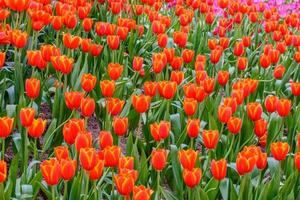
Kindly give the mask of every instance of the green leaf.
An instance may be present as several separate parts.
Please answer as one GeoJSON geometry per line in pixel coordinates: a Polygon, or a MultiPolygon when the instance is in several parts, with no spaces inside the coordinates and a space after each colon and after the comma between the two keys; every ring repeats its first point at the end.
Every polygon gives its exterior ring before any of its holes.
{"type": "Polygon", "coordinates": [[[19,153],[16,153],[14,157],[10,164],[8,179],[5,189],[5,199],[10,199],[12,196],[12,192],[15,186],[14,185],[16,178],[17,180],[17,176],[19,165],[18,167],[19,157],[19,153]]]}
{"type": "Polygon", "coordinates": [[[54,134],[52,134],[56,127],[57,122],[58,121],[54,118],[48,128],[44,136],[44,144],[45,144],[43,148],[43,152],[47,151],[50,147],[52,143],[51,142],[54,137],[54,134]]]}
{"type": "Polygon", "coordinates": [[[219,191],[218,189],[219,187],[219,181],[215,180],[217,179],[211,178],[209,182],[207,184],[204,190],[207,194],[207,195],[209,198],[210,199],[216,199],[217,196],[219,191]]]}
{"type": "Polygon", "coordinates": [[[170,155],[172,167],[172,171],[174,176],[174,179],[176,187],[177,192],[180,194],[183,192],[183,184],[182,180],[181,167],[178,161],[178,150],[176,146],[174,145],[170,145],[171,149],[170,155]]]}

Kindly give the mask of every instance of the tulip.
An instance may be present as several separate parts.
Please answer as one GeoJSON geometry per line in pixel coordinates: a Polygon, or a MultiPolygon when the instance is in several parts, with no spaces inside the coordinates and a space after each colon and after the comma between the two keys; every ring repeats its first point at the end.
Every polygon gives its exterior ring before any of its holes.
{"type": "Polygon", "coordinates": [[[121,8],[122,4],[119,2],[111,2],[111,5],[110,3],[112,13],[115,14],[115,15],[120,13],[121,11],[122,6],[121,8]]]}
{"type": "Polygon", "coordinates": [[[121,136],[125,134],[126,134],[128,127],[128,119],[127,117],[123,118],[118,117],[114,117],[113,122],[113,128],[116,135],[121,136]]]}
{"type": "Polygon", "coordinates": [[[221,123],[227,123],[231,116],[232,115],[232,111],[231,107],[225,106],[226,105],[222,105],[218,107],[218,118],[221,123]]]}
{"type": "Polygon", "coordinates": [[[26,53],[28,61],[27,61],[29,66],[30,65],[34,67],[38,67],[41,70],[45,69],[47,67],[47,63],[44,59],[42,55],[42,52],[40,50],[36,51],[32,51],[28,50],[26,53]]]}
{"type": "Polygon", "coordinates": [[[63,43],[65,46],[66,47],[70,49],[75,49],[79,47],[81,40],[82,39],[78,36],[73,36],[69,33],[65,33],[67,34],[63,34],[63,43]]]}
{"type": "Polygon", "coordinates": [[[174,58],[175,54],[175,49],[173,48],[164,48],[163,52],[167,59],[167,62],[171,63],[172,61],[175,57],[174,58]]]}
{"type": "Polygon", "coordinates": [[[70,110],[78,109],[80,106],[82,98],[83,100],[84,94],[85,93],[75,91],[73,92],[65,92],[64,96],[65,98],[65,102],[67,106],[70,110]]]}
{"type": "Polygon", "coordinates": [[[144,58],[142,57],[135,56],[133,59],[133,69],[136,71],[140,71],[142,69],[143,65],[144,58]]]}
{"type": "Polygon", "coordinates": [[[118,63],[109,63],[108,66],[107,70],[109,75],[112,80],[117,80],[121,75],[123,71],[123,67],[124,69],[123,65],[121,65],[118,63]]]}
{"type": "Polygon", "coordinates": [[[171,74],[170,80],[176,82],[177,85],[180,85],[184,78],[184,72],[180,71],[172,71],[171,74]]]}
{"type": "Polygon", "coordinates": [[[58,184],[60,180],[61,177],[60,168],[59,162],[55,159],[51,158],[51,159],[43,161],[40,166],[41,172],[44,179],[48,185],[53,186],[58,184]]]}
{"type": "Polygon", "coordinates": [[[260,61],[259,59],[261,67],[265,68],[265,69],[269,67],[271,63],[271,60],[269,56],[264,54],[263,53],[260,57],[260,61]]]}
{"type": "Polygon", "coordinates": [[[187,116],[191,116],[195,114],[197,107],[197,101],[191,98],[185,98],[183,104],[183,106],[185,113],[187,116]]]}
{"type": "Polygon", "coordinates": [[[64,179],[66,181],[71,180],[74,176],[76,172],[77,165],[77,161],[75,160],[73,160],[69,158],[65,159],[62,159],[60,162],[60,172],[62,179],[64,179]]]}
{"type": "Polygon", "coordinates": [[[64,146],[58,146],[54,148],[54,151],[56,159],[60,162],[62,161],[60,160],[67,159],[69,158],[69,154],[68,147],[64,146]]]}
{"type": "Polygon", "coordinates": [[[247,106],[247,114],[249,118],[253,121],[256,121],[260,119],[263,111],[262,108],[261,104],[257,102],[251,102],[253,103],[248,103],[247,106]]]}
{"type": "Polygon", "coordinates": [[[164,149],[154,149],[151,154],[151,164],[153,168],[157,171],[162,171],[165,167],[167,163],[166,164],[167,160],[167,156],[168,154],[166,150],[164,149]]]}
{"type": "Polygon", "coordinates": [[[185,84],[183,87],[184,94],[186,98],[195,98],[196,96],[196,86],[197,88],[196,84],[192,83],[187,83],[189,84],[185,84]]]}
{"type": "Polygon", "coordinates": [[[24,48],[26,45],[28,37],[28,34],[26,32],[22,32],[19,30],[12,30],[11,35],[11,43],[17,48],[24,48]]]}
{"type": "Polygon", "coordinates": [[[220,85],[224,87],[227,83],[229,78],[229,72],[227,71],[218,71],[218,75],[217,79],[219,84],[220,85]]]}
{"type": "Polygon", "coordinates": [[[300,82],[294,82],[292,83],[291,84],[291,90],[293,95],[296,96],[300,96],[300,82]]]}
{"type": "Polygon", "coordinates": [[[44,132],[46,128],[47,120],[44,120],[40,118],[36,119],[34,119],[31,125],[31,126],[28,127],[28,133],[31,137],[35,138],[39,138],[44,132]]]}
{"type": "Polygon", "coordinates": [[[121,156],[121,151],[120,147],[116,146],[109,146],[104,149],[104,155],[105,167],[116,167],[118,165],[120,156],[121,156]]]}
{"type": "Polygon", "coordinates": [[[144,81],[144,86],[143,86],[145,94],[152,97],[156,95],[157,89],[157,84],[156,82],[146,81],[145,83],[144,81]]]}
{"type": "Polygon", "coordinates": [[[190,138],[197,138],[200,130],[200,119],[188,119],[187,126],[187,133],[190,138]]]}
{"type": "Polygon", "coordinates": [[[219,132],[216,130],[204,130],[202,134],[203,142],[205,147],[209,149],[215,149],[217,145],[219,138],[219,132]]]}
{"type": "Polygon", "coordinates": [[[213,78],[207,78],[205,79],[203,84],[205,92],[209,94],[213,92],[214,91],[215,81],[213,78]]]}
{"type": "Polygon", "coordinates": [[[283,76],[285,72],[285,67],[283,65],[279,65],[275,67],[274,70],[273,75],[275,79],[281,79],[283,76]]]}
{"type": "Polygon", "coordinates": [[[81,87],[87,92],[89,92],[93,90],[96,84],[97,80],[96,76],[91,75],[93,74],[88,73],[87,74],[83,74],[81,78],[81,87]]]}
{"type": "Polygon", "coordinates": [[[34,120],[35,112],[36,111],[32,108],[22,108],[20,111],[20,117],[21,125],[25,127],[30,127],[32,124],[34,120]]]}
{"type": "Polygon", "coordinates": [[[271,151],[271,152],[273,156],[276,160],[280,161],[285,159],[289,151],[290,147],[288,143],[284,142],[277,142],[275,143],[271,143],[270,147],[271,151]]]}
{"type": "Polygon", "coordinates": [[[124,40],[122,41],[126,40],[126,39],[128,35],[129,29],[127,27],[123,27],[119,26],[118,28],[117,26],[117,34],[121,40],[124,40]]]}
{"type": "Polygon", "coordinates": [[[214,178],[220,181],[226,177],[227,169],[227,161],[224,159],[219,160],[217,161],[213,159],[211,163],[211,172],[214,178]]]}
{"type": "Polygon", "coordinates": [[[276,107],[278,99],[278,97],[271,95],[269,96],[267,96],[265,100],[265,107],[267,111],[267,112],[271,113],[276,111],[276,107]]]}
{"type": "Polygon", "coordinates": [[[185,47],[187,42],[188,34],[183,32],[175,31],[173,34],[173,39],[176,44],[181,48],[184,48],[185,47]]]}
{"type": "Polygon", "coordinates": [[[97,163],[97,154],[95,149],[93,148],[89,148],[90,147],[86,148],[81,148],[80,151],[79,156],[80,162],[83,168],[84,169],[88,171],[93,169],[97,163]]]}
{"type": "Polygon", "coordinates": [[[93,115],[95,108],[95,103],[94,99],[93,99],[89,97],[85,97],[87,98],[83,98],[81,101],[80,107],[82,115],[85,117],[91,117],[93,115]]]}
{"type": "Polygon", "coordinates": [[[189,63],[192,62],[192,61],[194,57],[194,52],[193,50],[185,49],[182,51],[182,56],[183,60],[185,63],[189,63]]]}
{"type": "Polygon", "coordinates": [[[85,32],[90,32],[93,26],[93,19],[91,18],[84,18],[82,22],[82,26],[85,32]]]}
{"type": "Polygon", "coordinates": [[[0,69],[4,66],[6,54],[5,52],[0,52],[0,69]]]}
{"type": "Polygon", "coordinates": [[[46,45],[42,45],[40,49],[41,49],[41,54],[43,58],[46,62],[50,62],[51,61],[51,57],[54,56],[59,56],[60,54],[60,49],[52,45],[48,45],[50,44],[46,45]]]}
{"type": "Polygon", "coordinates": [[[76,137],[75,141],[75,145],[77,152],[81,152],[79,151],[83,148],[88,148],[92,147],[92,134],[89,132],[85,131],[81,131],[76,137]]]}
{"type": "MultiPolygon", "coordinates": [[[[294,158],[295,165],[298,171],[300,172],[300,152],[296,152],[298,153],[295,153],[294,158]]],[[[0,181],[1,183],[1,179],[0,177],[0,181]]]]}
{"type": "Polygon", "coordinates": [[[135,186],[133,189],[133,200],[150,200],[151,196],[153,192],[154,191],[149,188],[144,187],[146,186],[141,185],[139,186],[135,186]]]}
{"type": "Polygon", "coordinates": [[[71,119],[64,125],[63,129],[63,133],[64,139],[69,145],[72,145],[74,143],[77,136],[79,132],[84,131],[85,129],[84,119],[77,119],[73,118],[75,119],[71,119]]]}
{"type": "Polygon", "coordinates": [[[258,155],[256,164],[257,168],[261,170],[265,169],[265,168],[267,165],[267,154],[265,153],[260,152],[258,155]]]}
{"type": "Polygon", "coordinates": [[[73,64],[74,62],[73,58],[69,58],[65,56],[52,56],[51,58],[51,62],[55,70],[59,71],[66,75],[70,73],[71,72],[73,68],[73,64]]]}
{"type": "Polygon", "coordinates": [[[65,14],[63,20],[64,18],[64,22],[65,26],[69,29],[74,29],[78,23],[77,22],[77,18],[75,14],[65,14]]]}
{"type": "Polygon", "coordinates": [[[178,153],[179,160],[181,164],[184,169],[192,170],[195,167],[196,161],[198,158],[198,152],[191,149],[187,149],[189,150],[180,150],[178,153]]]}
{"type": "Polygon", "coordinates": [[[247,67],[248,63],[248,59],[245,57],[238,57],[237,62],[237,66],[239,70],[245,70],[247,67]]]}
{"type": "Polygon", "coordinates": [[[202,172],[200,168],[195,168],[191,170],[185,169],[183,171],[183,178],[184,182],[188,187],[193,188],[198,185],[200,181],[202,176],[202,172]]]}
{"type": "Polygon", "coordinates": [[[254,133],[258,136],[256,137],[261,137],[266,133],[267,129],[268,122],[267,121],[263,119],[258,119],[260,120],[255,121],[254,128],[254,133]]]}
{"type": "Polygon", "coordinates": [[[160,81],[158,84],[158,89],[160,96],[166,99],[171,99],[173,98],[175,94],[177,89],[177,85],[176,82],[168,81],[160,81]]]}
{"type": "Polygon", "coordinates": [[[58,31],[62,28],[63,24],[63,17],[61,16],[53,16],[51,22],[51,24],[54,30],[58,31]]]}
{"type": "Polygon", "coordinates": [[[7,164],[4,160],[0,160],[0,184],[4,182],[5,182],[7,175],[7,164]]]}
{"type": "Polygon", "coordinates": [[[170,122],[165,121],[161,121],[159,124],[157,123],[150,124],[150,130],[151,134],[155,141],[159,142],[160,141],[166,139],[169,135],[170,130],[171,126],[170,122]]]}
{"type": "Polygon", "coordinates": [[[20,12],[24,11],[29,7],[30,1],[28,0],[22,0],[18,1],[10,0],[4,0],[4,1],[7,6],[8,7],[14,11],[20,12]]]}
{"type": "Polygon", "coordinates": [[[233,134],[238,134],[240,132],[242,124],[242,120],[240,118],[236,117],[230,117],[228,121],[227,122],[227,126],[229,131],[233,134]]]}
{"type": "Polygon", "coordinates": [[[213,51],[212,49],[210,56],[210,60],[213,64],[217,64],[219,61],[222,55],[222,51],[218,49],[214,49],[213,51]]]}
{"type": "Polygon", "coordinates": [[[117,98],[110,98],[106,100],[106,105],[108,112],[112,115],[116,115],[120,113],[125,103],[126,102],[117,98]]]}
{"type": "Polygon", "coordinates": [[[103,173],[104,165],[104,161],[99,159],[98,157],[96,164],[93,169],[89,171],[89,179],[92,180],[99,180],[103,173]]]}
{"type": "Polygon", "coordinates": [[[151,97],[146,95],[133,95],[132,98],[132,104],[135,110],[140,113],[144,113],[145,112],[149,109],[151,101],[151,97]]]}
{"type": "Polygon", "coordinates": [[[127,173],[121,173],[123,174],[118,174],[113,177],[114,179],[115,184],[118,191],[120,195],[126,196],[124,197],[131,195],[129,194],[133,191],[134,185],[135,183],[134,178],[131,174],[127,173]]]}
{"type": "Polygon", "coordinates": [[[101,45],[95,44],[91,44],[89,50],[90,54],[95,57],[99,56],[101,53],[103,49],[103,46],[101,45]]]}
{"type": "Polygon", "coordinates": [[[111,35],[107,36],[107,43],[109,47],[111,50],[115,50],[119,48],[120,41],[119,36],[114,35],[111,35]]]}
{"type": "Polygon", "coordinates": [[[157,37],[158,46],[162,48],[166,47],[166,46],[168,42],[168,35],[163,33],[161,35],[160,33],[157,37]]]}
{"type": "Polygon", "coordinates": [[[113,138],[110,132],[108,131],[100,131],[98,138],[99,136],[99,146],[102,148],[100,149],[105,149],[105,148],[113,145],[113,138]]]}
{"type": "Polygon", "coordinates": [[[181,57],[174,56],[170,63],[171,66],[173,70],[180,70],[181,67],[183,62],[183,58],[181,57]]]}
{"type": "Polygon", "coordinates": [[[100,81],[100,88],[103,96],[106,97],[112,97],[114,93],[115,89],[115,81],[113,80],[109,81],[111,80],[102,80],[104,81],[100,81]]]}
{"type": "Polygon", "coordinates": [[[252,156],[243,156],[242,153],[239,153],[237,156],[236,162],[236,166],[237,170],[240,175],[243,175],[250,172],[254,169],[256,162],[256,157],[252,156]]]}
{"type": "Polygon", "coordinates": [[[40,92],[40,80],[33,78],[29,78],[31,79],[26,79],[25,86],[26,94],[30,99],[34,99],[38,97],[40,92]]]}
{"type": "Polygon", "coordinates": [[[14,120],[14,118],[6,117],[1,117],[0,120],[0,138],[4,139],[8,137],[11,133],[13,128],[14,120]]]}
{"type": "Polygon", "coordinates": [[[242,42],[236,42],[236,43],[234,47],[234,55],[240,57],[238,56],[242,56],[244,52],[244,46],[242,42]]]}
{"type": "Polygon", "coordinates": [[[126,157],[121,157],[119,160],[118,166],[119,170],[122,169],[124,169],[133,170],[134,166],[134,157],[130,156],[126,157]]]}
{"type": "Polygon", "coordinates": [[[279,99],[276,104],[276,108],[277,112],[279,115],[279,116],[284,117],[288,116],[290,112],[292,104],[291,100],[287,99],[279,99]]]}

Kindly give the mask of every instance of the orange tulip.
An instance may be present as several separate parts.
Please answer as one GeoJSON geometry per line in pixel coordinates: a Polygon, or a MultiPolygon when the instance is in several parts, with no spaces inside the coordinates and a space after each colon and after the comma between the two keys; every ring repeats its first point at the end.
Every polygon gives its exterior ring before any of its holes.
{"type": "Polygon", "coordinates": [[[213,92],[214,91],[215,81],[213,78],[207,78],[205,79],[203,84],[205,92],[209,94],[213,92]]]}
{"type": "Polygon", "coordinates": [[[261,150],[257,157],[257,161],[256,164],[257,168],[261,170],[265,169],[265,168],[267,165],[267,155],[266,153],[262,153],[261,150]]]}
{"type": "Polygon", "coordinates": [[[46,44],[48,45],[42,45],[41,48],[41,54],[43,58],[46,62],[50,62],[51,61],[51,57],[54,56],[59,56],[60,54],[60,49],[52,45],[46,44]]]}
{"type": "Polygon", "coordinates": [[[0,183],[2,183],[6,180],[7,174],[7,164],[4,160],[0,160],[0,183]]]}
{"type": "Polygon", "coordinates": [[[223,99],[223,105],[228,107],[232,107],[231,108],[233,114],[236,110],[237,108],[237,103],[236,98],[228,97],[227,97],[223,99]]]}
{"type": "Polygon", "coordinates": [[[223,87],[227,84],[229,77],[229,73],[228,71],[224,71],[220,70],[222,71],[218,71],[218,75],[217,78],[219,85],[223,86],[223,87]]]}
{"type": "Polygon", "coordinates": [[[183,171],[183,179],[185,183],[188,187],[193,188],[198,185],[200,181],[202,176],[202,172],[200,168],[195,168],[191,170],[185,169],[183,171]]]}
{"type": "Polygon", "coordinates": [[[197,109],[197,101],[195,99],[189,98],[185,98],[183,103],[183,107],[186,115],[189,116],[190,116],[194,115],[197,109]]]}
{"type": "Polygon", "coordinates": [[[66,146],[58,146],[54,148],[54,151],[56,159],[60,162],[60,161],[64,159],[68,159],[69,158],[69,154],[68,147],[66,146]]]}
{"type": "Polygon", "coordinates": [[[130,195],[130,194],[133,190],[135,182],[134,177],[129,173],[120,173],[122,174],[118,174],[113,177],[114,179],[115,184],[118,191],[120,195],[126,196],[126,197],[130,195]]]}
{"type": "Polygon", "coordinates": [[[269,96],[267,96],[265,100],[265,107],[267,111],[267,112],[271,113],[276,111],[276,107],[278,99],[278,97],[271,95],[269,96]]]}
{"type": "Polygon", "coordinates": [[[109,75],[112,80],[117,80],[121,75],[123,71],[123,67],[124,69],[123,65],[121,65],[118,63],[109,63],[108,66],[107,70],[109,75]]]}
{"type": "Polygon", "coordinates": [[[122,169],[126,169],[133,170],[134,166],[134,157],[130,156],[126,157],[121,157],[119,160],[118,166],[119,170],[122,169]]]}
{"type": "Polygon", "coordinates": [[[0,69],[4,66],[6,54],[5,52],[0,52],[0,69]]]}
{"type": "Polygon", "coordinates": [[[59,162],[55,159],[51,158],[51,159],[43,161],[40,166],[41,172],[43,177],[47,184],[53,186],[53,185],[57,185],[59,182],[61,177],[60,168],[59,162]]]}
{"type": "Polygon", "coordinates": [[[206,148],[211,149],[215,149],[217,145],[219,138],[219,132],[216,130],[204,130],[202,134],[203,140],[203,142],[206,148]]]}
{"type": "Polygon", "coordinates": [[[217,64],[219,61],[222,55],[222,51],[219,49],[214,49],[213,51],[212,49],[210,56],[210,60],[213,64],[217,64]]]}
{"type": "Polygon", "coordinates": [[[120,41],[119,36],[115,35],[108,35],[107,38],[107,43],[109,47],[111,50],[115,50],[119,48],[120,41]]]}
{"type": "Polygon", "coordinates": [[[226,177],[227,169],[227,161],[224,159],[223,159],[216,161],[217,160],[212,160],[211,165],[211,172],[214,178],[220,181],[221,180],[225,178],[226,177]]]}
{"type": "Polygon", "coordinates": [[[228,130],[233,134],[238,134],[240,132],[242,124],[242,120],[240,118],[236,117],[230,117],[227,123],[228,130]]]}
{"type": "Polygon", "coordinates": [[[65,46],[66,47],[70,49],[75,49],[79,47],[81,40],[82,39],[78,36],[73,36],[69,33],[65,33],[67,34],[63,34],[63,43],[65,46]]]}
{"type": "Polygon", "coordinates": [[[200,119],[188,119],[187,126],[187,133],[190,138],[197,138],[200,130],[200,119]]]}
{"type": "Polygon", "coordinates": [[[265,69],[269,67],[271,63],[271,60],[269,56],[264,54],[263,53],[260,57],[260,63],[261,67],[265,68],[265,69]]]}
{"type": "Polygon", "coordinates": [[[191,149],[187,149],[189,150],[180,150],[178,153],[179,160],[181,164],[184,169],[192,170],[195,166],[196,162],[198,158],[198,152],[191,149]]]}
{"type": "Polygon", "coordinates": [[[87,97],[85,99],[84,97],[81,101],[80,107],[82,115],[85,117],[91,117],[93,115],[95,108],[95,102],[93,98],[87,97]]]}
{"type": "Polygon", "coordinates": [[[173,38],[174,42],[179,46],[177,47],[183,48],[185,47],[187,42],[188,36],[188,34],[184,32],[175,31],[173,34],[173,38]]]}
{"type": "Polygon", "coordinates": [[[254,156],[245,156],[241,153],[238,153],[236,161],[236,166],[237,170],[240,175],[243,175],[250,172],[254,169],[256,162],[256,157],[254,156]]]}
{"type": "Polygon", "coordinates": [[[290,147],[288,143],[284,142],[276,142],[275,144],[275,142],[270,145],[271,152],[273,156],[276,160],[280,161],[285,159],[289,151],[290,147]]]}
{"type": "Polygon", "coordinates": [[[262,108],[261,104],[257,102],[251,102],[253,103],[248,103],[247,106],[247,114],[249,118],[253,121],[256,121],[260,119],[263,111],[262,108]]]}
{"type": "Polygon", "coordinates": [[[192,83],[187,83],[189,84],[185,84],[183,87],[184,94],[186,98],[195,98],[196,96],[196,86],[197,88],[196,84],[192,83]]]}
{"type": "Polygon", "coordinates": [[[173,70],[180,70],[181,67],[183,62],[183,58],[182,57],[174,56],[170,63],[171,66],[173,70]]]}
{"type": "Polygon", "coordinates": [[[103,46],[101,45],[95,44],[91,44],[89,50],[91,55],[95,57],[96,57],[100,55],[103,49],[103,46]]]}
{"type": "Polygon", "coordinates": [[[166,99],[171,99],[173,98],[175,94],[177,89],[177,85],[176,82],[168,81],[160,81],[158,84],[158,89],[160,96],[166,99]]]}
{"type": "Polygon", "coordinates": [[[112,97],[114,93],[115,89],[115,81],[113,80],[109,81],[111,80],[102,80],[104,81],[100,81],[100,88],[103,96],[106,97],[112,97]]]}
{"type": "Polygon", "coordinates": [[[182,80],[183,82],[184,76],[184,72],[180,71],[172,71],[171,74],[170,80],[176,82],[177,85],[181,84],[182,80]]]}
{"type": "Polygon", "coordinates": [[[63,24],[63,22],[64,18],[61,16],[53,16],[51,22],[51,24],[54,30],[58,31],[62,28],[63,24]]]}
{"type": "Polygon", "coordinates": [[[98,138],[99,138],[99,147],[100,145],[101,149],[105,149],[105,148],[113,145],[113,138],[110,132],[108,131],[100,131],[98,138]]]}
{"type": "Polygon", "coordinates": [[[291,84],[291,90],[293,95],[296,96],[300,96],[300,82],[294,82],[292,83],[291,84]]]}
{"type": "Polygon", "coordinates": [[[93,74],[87,73],[89,74],[83,74],[81,78],[81,87],[87,92],[89,92],[93,90],[96,84],[97,80],[96,76],[91,75],[93,74]]]}
{"type": "Polygon", "coordinates": [[[276,104],[276,108],[277,112],[279,115],[279,116],[284,117],[288,116],[290,112],[292,104],[291,100],[287,99],[279,99],[276,104]]]}
{"type": "Polygon", "coordinates": [[[238,56],[242,56],[244,52],[244,46],[242,42],[236,42],[234,48],[234,55],[240,57],[238,56]]]}
{"type": "Polygon", "coordinates": [[[74,62],[73,58],[67,58],[69,57],[62,55],[64,56],[52,56],[51,58],[51,62],[55,70],[59,71],[66,75],[70,73],[71,72],[73,68],[73,64],[74,62]]]}
{"type": "Polygon", "coordinates": [[[82,22],[82,26],[85,31],[86,32],[90,32],[93,27],[93,19],[91,18],[84,18],[82,22]]]}
{"type": "Polygon", "coordinates": [[[124,100],[121,100],[117,98],[110,98],[106,100],[106,106],[109,113],[109,114],[114,115],[115,115],[119,114],[122,110],[123,106],[124,106],[125,102],[124,100]]]}
{"type": "Polygon", "coordinates": [[[71,119],[64,125],[63,130],[63,134],[65,142],[69,144],[70,145],[74,144],[76,138],[79,132],[83,131],[85,130],[85,126],[84,119],[77,119],[73,118],[75,119],[71,119]]]}
{"type": "Polygon", "coordinates": [[[36,111],[32,108],[22,108],[20,111],[20,117],[21,125],[25,127],[30,127],[32,124],[34,120],[35,112],[36,111]]]}
{"type": "Polygon", "coordinates": [[[60,162],[60,172],[62,179],[67,180],[71,180],[74,176],[76,172],[77,165],[77,161],[75,160],[73,160],[69,158],[65,159],[62,159],[60,162]]]}
{"type": "Polygon", "coordinates": [[[75,91],[73,92],[65,92],[64,97],[65,95],[65,102],[67,106],[70,110],[77,109],[80,107],[81,100],[83,99],[84,95],[84,93],[75,91]]]}
{"type": "Polygon", "coordinates": [[[247,57],[238,57],[237,62],[237,66],[239,70],[245,70],[246,69],[248,65],[248,61],[247,57]]]}
{"type": "Polygon", "coordinates": [[[256,137],[261,137],[266,133],[267,129],[268,122],[267,121],[263,119],[258,119],[260,120],[255,121],[254,128],[254,133],[258,136],[256,137]]]}
{"type": "Polygon", "coordinates": [[[194,52],[193,50],[185,49],[182,51],[182,56],[183,60],[185,63],[189,63],[193,61],[194,56],[194,52]]]}
{"type": "Polygon", "coordinates": [[[77,20],[76,14],[68,13],[70,14],[65,14],[63,20],[65,26],[69,29],[74,29],[78,23],[77,20]]]}
{"type": "Polygon", "coordinates": [[[240,105],[243,103],[244,99],[244,91],[240,89],[233,89],[231,93],[231,97],[235,99],[237,104],[240,105]]]}
{"type": "Polygon", "coordinates": [[[26,95],[31,99],[35,99],[39,96],[40,92],[40,80],[39,80],[35,78],[28,78],[30,79],[26,79],[25,85],[26,95]]]}
{"type": "Polygon", "coordinates": [[[155,141],[159,142],[160,141],[165,139],[169,136],[170,132],[171,125],[170,122],[165,121],[161,121],[159,124],[157,123],[150,124],[150,130],[151,134],[155,141]]]}
{"type": "Polygon", "coordinates": [[[133,95],[132,98],[132,104],[135,110],[140,113],[144,113],[145,112],[149,109],[151,101],[151,97],[146,95],[133,95]]]}
{"type": "Polygon", "coordinates": [[[4,139],[8,137],[11,133],[13,128],[14,120],[14,118],[6,117],[1,117],[0,120],[0,138],[4,139]]]}
{"type": "Polygon", "coordinates": [[[28,127],[28,133],[31,137],[38,138],[43,134],[46,128],[47,120],[44,120],[40,118],[36,119],[34,119],[31,126],[28,127]]]}
{"type": "Polygon", "coordinates": [[[146,81],[144,82],[144,86],[143,86],[145,94],[152,97],[156,95],[157,89],[157,84],[156,82],[146,81]]]}
{"type": "Polygon", "coordinates": [[[99,159],[98,157],[97,160],[95,167],[91,170],[89,172],[89,179],[92,180],[96,180],[100,179],[101,175],[102,177],[104,166],[104,161],[99,159]]]}
{"type": "Polygon", "coordinates": [[[28,38],[28,34],[26,32],[22,32],[19,30],[12,30],[11,35],[11,42],[15,47],[20,48],[24,48],[26,45],[28,38]]]}
{"type": "Polygon", "coordinates": [[[229,107],[225,105],[222,105],[218,107],[218,118],[221,123],[227,123],[229,120],[232,114],[232,110],[231,107],[229,107]]]}
{"type": "Polygon", "coordinates": [[[81,148],[80,151],[79,157],[81,165],[82,165],[83,169],[87,170],[87,171],[91,170],[96,166],[97,162],[97,154],[95,149],[93,148],[81,148]]]}
{"type": "Polygon", "coordinates": [[[175,49],[173,48],[164,48],[163,52],[165,55],[167,59],[167,62],[170,63],[171,63],[174,58],[175,54],[175,49]]]}
{"type": "Polygon", "coordinates": [[[109,146],[104,149],[104,155],[105,167],[114,167],[118,166],[120,155],[121,157],[121,151],[120,147],[116,146],[109,146]]]}
{"type": "Polygon", "coordinates": [[[154,149],[151,154],[151,164],[153,168],[157,171],[162,171],[165,167],[166,165],[168,152],[164,149],[154,149]]]}
{"type": "Polygon", "coordinates": [[[78,153],[79,151],[80,153],[80,150],[84,148],[88,148],[92,147],[92,134],[89,132],[85,131],[81,131],[76,137],[75,142],[75,147],[78,153]]]}
{"type": "Polygon", "coordinates": [[[162,48],[166,47],[166,46],[168,42],[168,35],[163,33],[161,34],[160,34],[157,36],[157,40],[158,46],[162,48]]]}
{"type": "Polygon", "coordinates": [[[21,12],[25,10],[29,7],[30,1],[28,0],[4,0],[4,1],[7,6],[8,7],[14,11],[21,12]]]}
{"type": "Polygon", "coordinates": [[[115,14],[115,15],[120,13],[122,8],[122,6],[121,2],[111,2],[110,7],[113,14],[115,14]]]}
{"type": "Polygon", "coordinates": [[[35,51],[27,50],[26,55],[27,55],[28,65],[35,67],[37,67],[41,70],[45,69],[47,67],[47,63],[42,56],[42,52],[39,50],[35,51]]]}
{"type": "Polygon", "coordinates": [[[154,191],[149,188],[144,187],[146,186],[141,185],[139,186],[135,186],[133,189],[133,200],[150,200],[151,196],[153,192],[154,191]]]}
{"type": "Polygon", "coordinates": [[[133,60],[133,69],[136,71],[140,71],[142,69],[144,58],[142,57],[135,56],[133,60]]]}
{"type": "Polygon", "coordinates": [[[127,117],[123,118],[118,117],[114,117],[113,122],[113,128],[116,135],[120,136],[124,135],[127,131],[128,127],[128,119],[127,117]]]}
{"type": "MultiPolygon", "coordinates": [[[[296,152],[298,153],[295,153],[294,158],[295,165],[298,171],[300,171],[300,152],[296,152]]],[[[1,179],[0,177],[0,181],[1,183],[1,179]]]]}
{"type": "Polygon", "coordinates": [[[274,70],[273,75],[275,79],[281,79],[283,76],[285,72],[285,67],[283,65],[279,65],[275,67],[274,70]]]}

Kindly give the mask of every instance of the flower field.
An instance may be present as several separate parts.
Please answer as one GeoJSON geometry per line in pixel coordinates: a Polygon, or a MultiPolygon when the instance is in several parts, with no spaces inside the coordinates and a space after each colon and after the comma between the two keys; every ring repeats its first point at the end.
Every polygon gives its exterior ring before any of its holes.
{"type": "Polygon", "coordinates": [[[230,200],[300,200],[300,1],[206,0],[44,0],[0,0],[0,200],[20,199],[82,200],[161,200],[208,200],[219,199],[230,200]]]}

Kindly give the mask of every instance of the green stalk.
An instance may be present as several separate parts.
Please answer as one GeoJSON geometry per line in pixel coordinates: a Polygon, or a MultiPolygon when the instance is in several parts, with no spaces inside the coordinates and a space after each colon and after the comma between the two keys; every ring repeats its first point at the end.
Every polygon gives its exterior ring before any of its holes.
{"type": "Polygon", "coordinates": [[[85,173],[86,177],[85,189],[85,193],[84,200],[87,200],[88,198],[89,184],[89,177],[87,172],[85,173]]]}
{"type": "MultiPolygon", "coordinates": [[[[115,199],[114,198],[114,182],[112,181],[112,185],[111,194],[111,200],[115,199]]],[[[111,172],[112,180],[113,180],[114,176],[114,170],[115,169],[111,168],[111,172]]]]}
{"type": "Polygon", "coordinates": [[[1,199],[5,199],[4,190],[4,183],[0,183],[0,191],[1,199]]]}
{"type": "Polygon", "coordinates": [[[234,145],[235,138],[234,135],[231,135],[231,137],[232,137],[230,146],[225,156],[225,159],[227,159],[231,152],[234,145]]]}
{"type": "Polygon", "coordinates": [[[51,188],[52,196],[52,200],[55,200],[55,186],[52,186],[51,188]]]}
{"type": "Polygon", "coordinates": [[[63,200],[67,200],[68,194],[68,182],[66,181],[64,181],[64,191],[63,200]]]}
{"type": "Polygon", "coordinates": [[[157,174],[157,196],[159,200],[160,198],[160,171],[158,171],[157,174]]]}
{"type": "Polygon", "coordinates": [[[5,156],[5,140],[3,137],[2,142],[2,148],[1,155],[1,159],[4,160],[5,156]]]}

